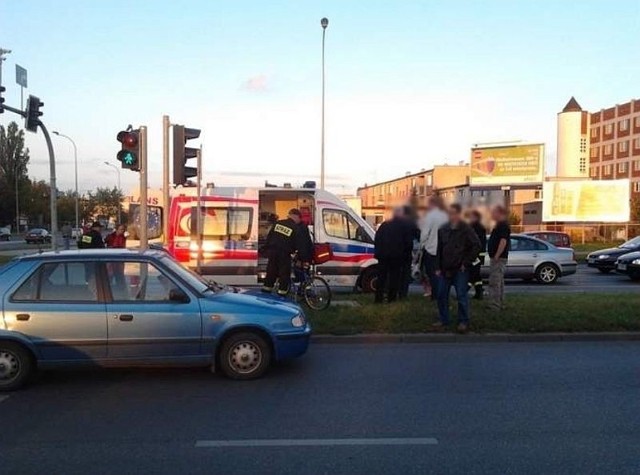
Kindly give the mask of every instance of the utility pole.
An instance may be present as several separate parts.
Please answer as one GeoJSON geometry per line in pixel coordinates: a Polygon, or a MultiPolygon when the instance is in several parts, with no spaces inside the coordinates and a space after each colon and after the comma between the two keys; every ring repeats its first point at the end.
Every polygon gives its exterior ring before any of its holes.
{"type": "Polygon", "coordinates": [[[147,126],[140,126],[139,130],[140,148],[140,247],[141,251],[145,251],[148,247],[148,203],[147,199],[148,191],[148,171],[147,148],[147,126]]]}
{"type": "Polygon", "coordinates": [[[78,179],[78,160],[77,147],[75,141],[70,137],[57,131],[53,131],[52,133],[59,136],[64,138],[70,141],[73,147],[74,153],[74,167],[75,187],[75,191],[74,195],[75,201],[75,227],[79,229],[79,202],[78,179]]]}
{"type": "Polygon", "coordinates": [[[171,125],[169,116],[164,114],[163,119],[163,185],[162,183],[163,191],[163,213],[162,217],[163,229],[163,244],[167,246],[169,239],[168,240],[169,229],[169,220],[168,220],[170,205],[170,183],[169,185],[170,175],[169,165],[170,157],[169,138],[171,125]]]}
{"type": "Polygon", "coordinates": [[[322,101],[321,110],[321,167],[320,188],[324,190],[325,188],[325,39],[326,29],[328,25],[328,18],[321,18],[322,36],[322,56],[321,60],[322,64],[322,96],[321,103],[322,101]]]}
{"type": "Polygon", "coordinates": [[[197,273],[201,274],[202,245],[202,232],[203,234],[202,217],[201,189],[202,173],[202,144],[197,153],[197,167],[198,171],[197,178],[197,222],[198,244],[197,261],[196,263],[197,273]]]}

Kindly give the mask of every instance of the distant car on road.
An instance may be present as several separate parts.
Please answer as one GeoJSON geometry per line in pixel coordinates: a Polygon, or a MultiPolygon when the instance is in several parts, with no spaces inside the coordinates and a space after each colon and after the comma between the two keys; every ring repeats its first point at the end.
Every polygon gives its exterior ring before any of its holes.
{"type": "Polygon", "coordinates": [[[51,236],[47,230],[39,228],[34,228],[27,232],[25,236],[25,240],[27,244],[40,244],[51,243],[51,236]]]}
{"type": "MultiPolygon", "coordinates": [[[[535,279],[542,284],[553,284],[561,277],[573,274],[577,271],[577,264],[573,250],[554,246],[550,243],[522,234],[511,235],[509,255],[505,274],[505,278],[531,280],[535,279]]],[[[481,272],[484,278],[489,276],[489,262],[487,258],[481,272]]]]}
{"type": "Polygon", "coordinates": [[[307,350],[311,331],[301,307],[288,300],[237,293],[232,289],[215,285],[182,266],[165,252],[110,249],[50,252],[15,258],[0,269],[0,390],[14,390],[23,385],[35,369],[89,365],[114,366],[174,365],[218,368],[232,379],[252,379],[262,376],[272,362],[301,356],[307,350]]]}
{"type": "Polygon", "coordinates": [[[532,231],[521,233],[524,235],[533,237],[550,243],[557,247],[570,248],[572,247],[571,239],[569,235],[566,233],[554,231],[532,231]]]}
{"type": "Polygon", "coordinates": [[[616,262],[620,256],[633,252],[640,251],[640,235],[614,248],[609,248],[592,252],[587,257],[587,263],[589,267],[595,268],[604,273],[608,273],[616,269],[616,262]]]}
{"type": "Polygon", "coordinates": [[[0,241],[10,241],[11,237],[11,234],[9,228],[0,228],[0,241]]]}
{"type": "Polygon", "coordinates": [[[616,266],[616,272],[629,276],[631,280],[640,281],[640,251],[624,254],[617,259],[616,266]]]}

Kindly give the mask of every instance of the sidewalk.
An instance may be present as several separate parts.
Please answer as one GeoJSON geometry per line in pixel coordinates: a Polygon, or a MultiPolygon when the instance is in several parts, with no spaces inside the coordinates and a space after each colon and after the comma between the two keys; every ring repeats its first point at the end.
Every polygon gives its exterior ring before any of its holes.
{"type": "Polygon", "coordinates": [[[349,335],[334,335],[324,334],[312,336],[312,343],[328,344],[375,344],[420,343],[503,343],[526,342],[575,342],[598,341],[640,341],[640,332],[578,332],[574,333],[562,332],[520,334],[516,333],[471,333],[464,335],[448,333],[383,334],[368,333],[349,335]]]}

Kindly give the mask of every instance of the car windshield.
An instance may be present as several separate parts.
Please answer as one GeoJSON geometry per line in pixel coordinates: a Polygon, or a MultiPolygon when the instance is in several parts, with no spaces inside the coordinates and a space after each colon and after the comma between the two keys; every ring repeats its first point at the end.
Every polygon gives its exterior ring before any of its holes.
{"type": "Polygon", "coordinates": [[[172,258],[168,256],[162,256],[160,259],[163,264],[175,273],[197,291],[201,293],[212,292],[216,292],[224,288],[213,281],[209,281],[193,271],[181,265],[172,258]]]}
{"type": "Polygon", "coordinates": [[[636,236],[635,238],[631,239],[620,245],[621,248],[635,248],[640,246],[640,236],[636,236]]]}

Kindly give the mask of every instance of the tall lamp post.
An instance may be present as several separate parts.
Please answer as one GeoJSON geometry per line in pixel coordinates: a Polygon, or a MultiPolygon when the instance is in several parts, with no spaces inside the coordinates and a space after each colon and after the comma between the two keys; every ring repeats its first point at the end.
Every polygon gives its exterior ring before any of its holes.
{"type": "Polygon", "coordinates": [[[57,131],[53,131],[53,134],[57,135],[61,137],[65,138],[70,141],[73,146],[74,152],[74,164],[75,186],[75,190],[74,194],[75,200],[75,228],[79,228],[79,204],[78,181],[78,169],[77,152],[77,148],[76,144],[73,139],[68,136],[57,131]]]}
{"type": "Polygon", "coordinates": [[[326,29],[329,22],[326,17],[321,19],[322,35],[322,94],[321,117],[321,167],[320,188],[325,189],[325,41],[326,29]]]}
{"type": "MultiPolygon", "coordinates": [[[[118,167],[104,160],[104,164],[114,169],[117,173],[117,181],[118,189],[121,193],[120,169],[118,167]]],[[[118,207],[118,224],[122,224],[121,212],[121,208],[119,205],[118,207]]]]}

